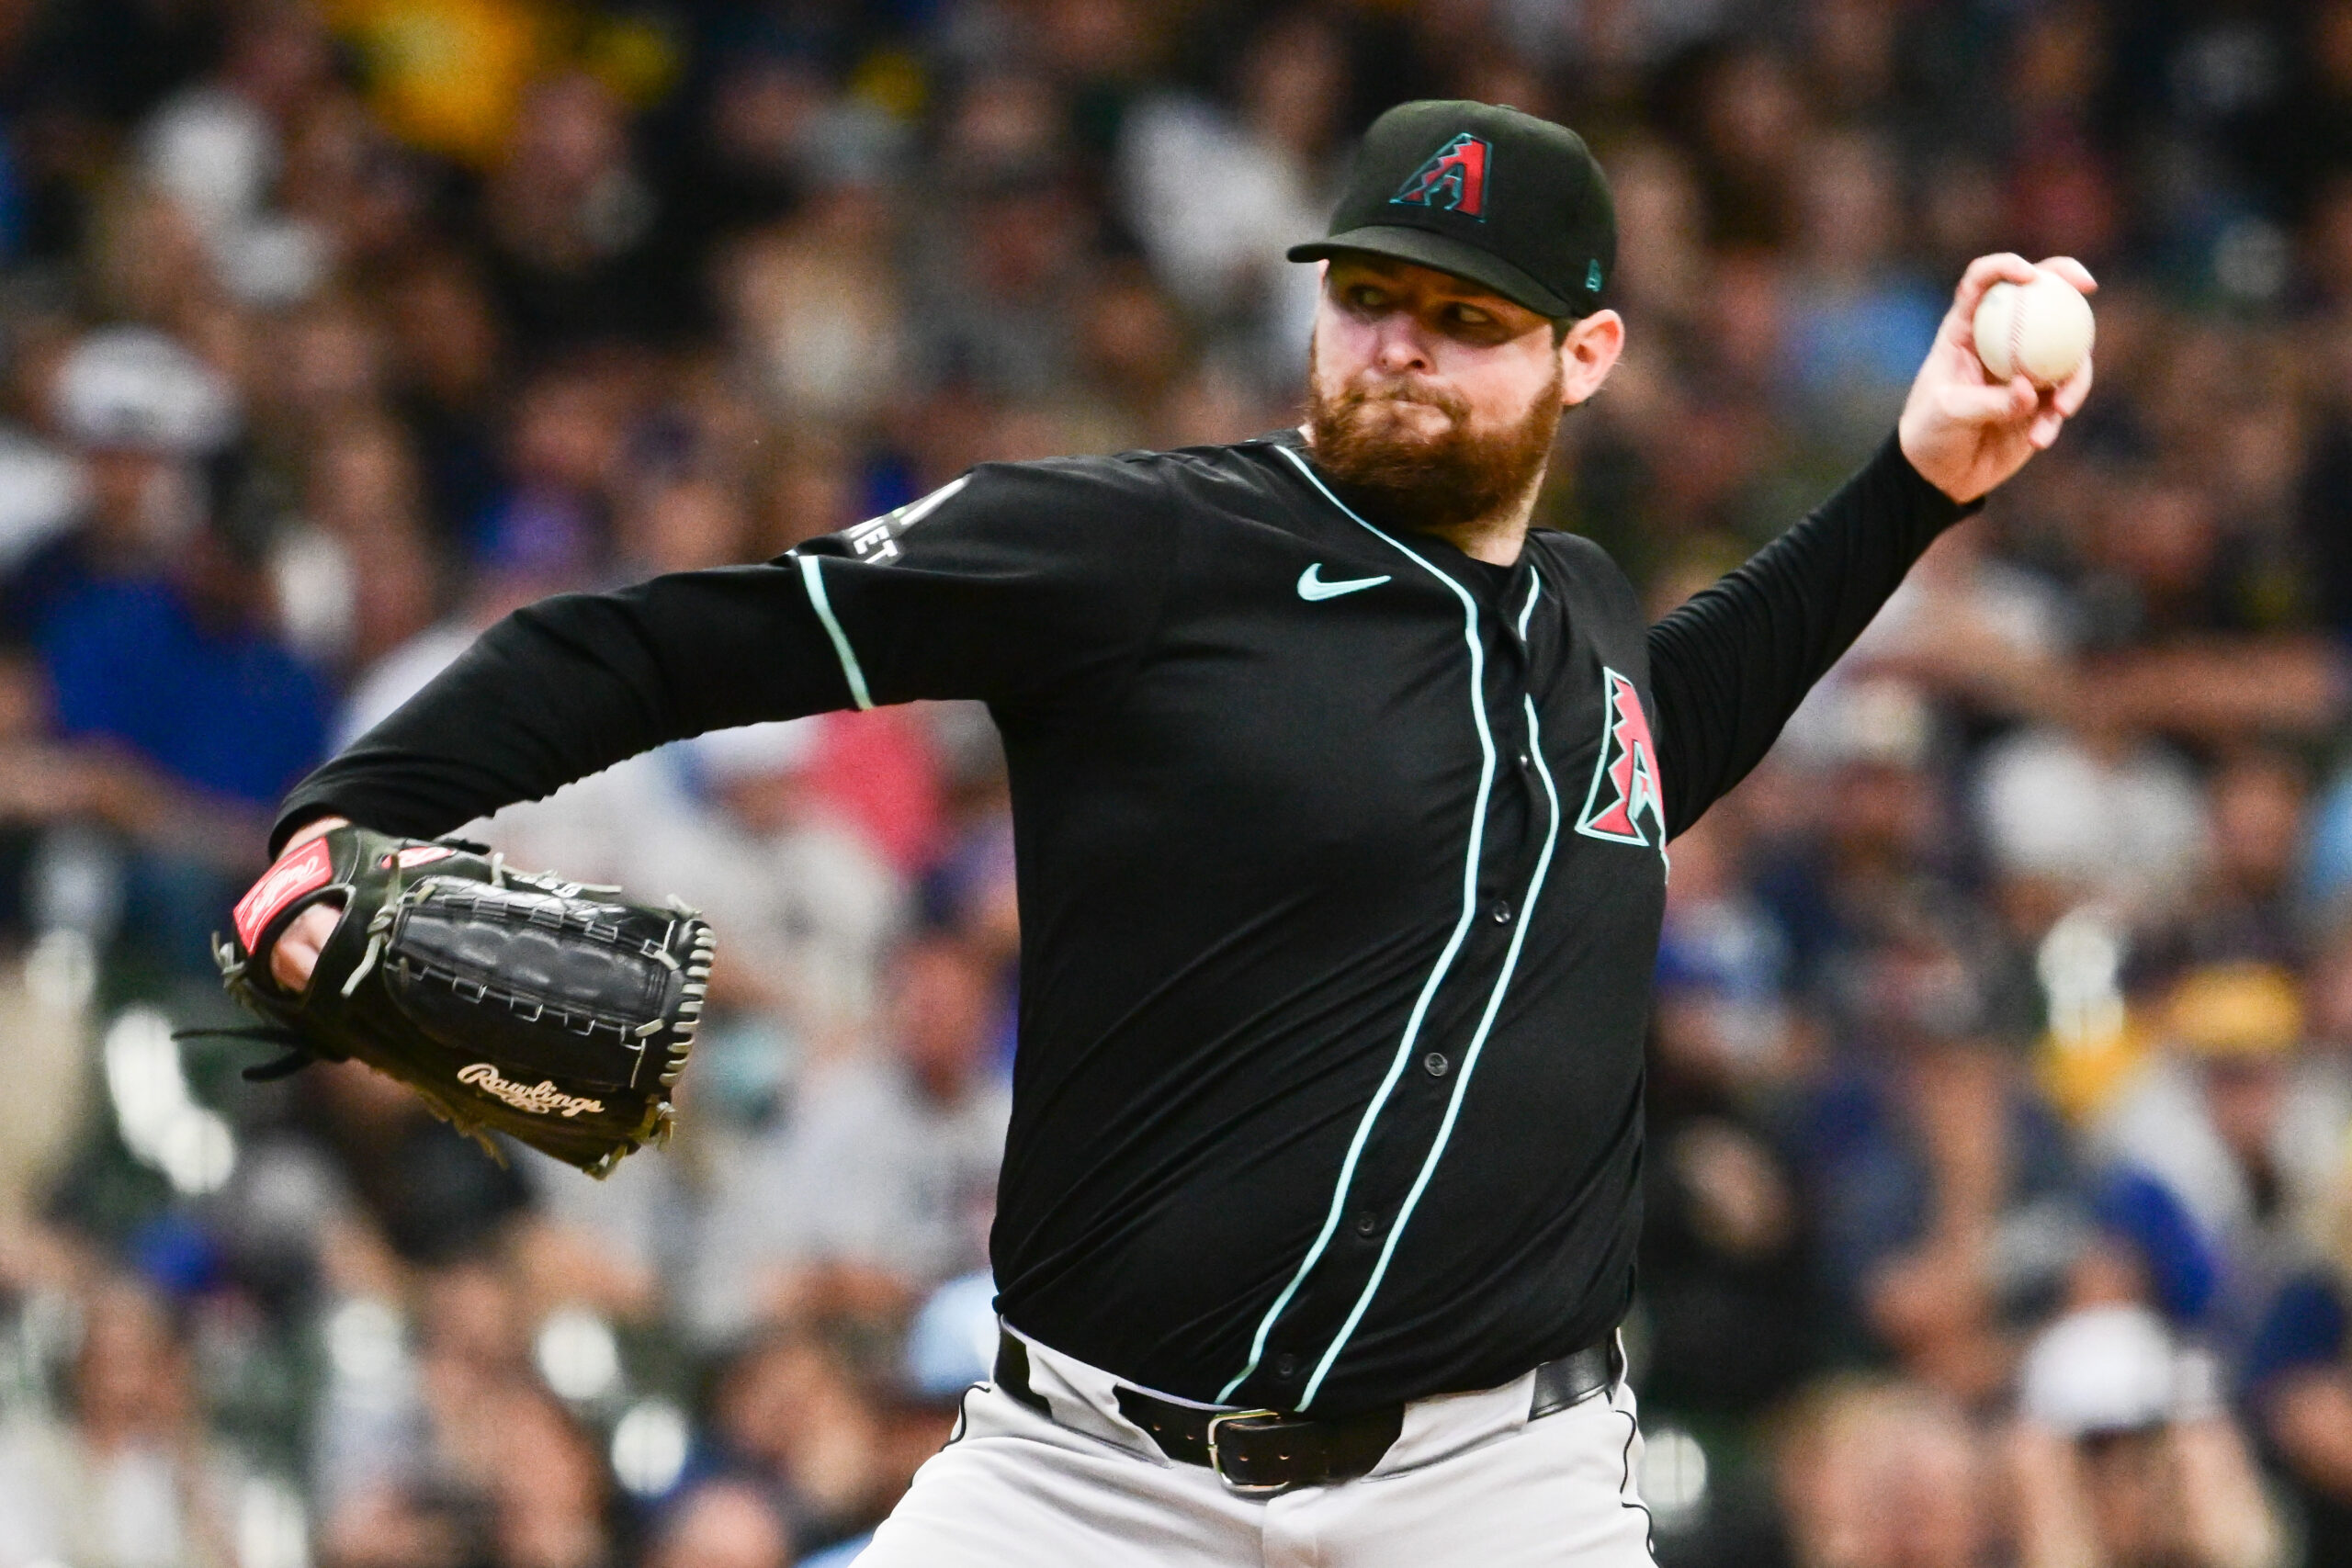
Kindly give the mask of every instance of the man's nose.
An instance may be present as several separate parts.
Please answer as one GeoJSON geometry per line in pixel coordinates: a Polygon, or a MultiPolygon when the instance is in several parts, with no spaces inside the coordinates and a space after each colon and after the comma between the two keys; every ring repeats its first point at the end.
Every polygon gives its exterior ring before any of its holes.
{"type": "Polygon", "coordinates": [[[1428,371],[1433,368],[1426,335],[1416,320],[1408,312],[1396,311],[1381,322],[1378,331],[1376,363],[1381,370],[1391,375],[1410,371],[1428,371]]]}

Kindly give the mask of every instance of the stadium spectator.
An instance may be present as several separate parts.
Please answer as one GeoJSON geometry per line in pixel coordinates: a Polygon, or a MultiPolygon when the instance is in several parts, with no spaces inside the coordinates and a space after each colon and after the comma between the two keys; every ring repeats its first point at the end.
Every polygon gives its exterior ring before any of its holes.
{"type": "Polygon", "coordinates": [[[2315,1263],[2283,1284],[2265,1313],[2246,1372],[2257,1431],[2280,1462],[2283,1477],[2303,1508],[2309,1562],[2325,1562],[2352,1551],[2352,1158],[2339,1175],[2315,1263]]]}
{"type": "Polygon", "coordinates": [[[2015,1494],[2018,1561],[2028,1568],[2100,1561],[2126,1568],[2268,1568],[2283,1560],[2286,1538],[2263,1490],[2245,1436],[2214,1399],[2213,1370],[2194,1353],[2180,1351],[2153,1313],[2132,1304],[2081,1305],[2046,1328],[2025,1358],[2019,1398],[2022,1416],[2007,1439],[2006,1459],[2015,1494]]]}
{"type": "Polygon", "coordinates": [[[2312,1241],[2334,1198],[2347,1122],[2352,1124],[2352,1089],[2337,1062],[2302,1052],[2304,1012],[2293,978],[2275,966],[2238,964],[2195,969],[2174,988],[2165,1020],[2165,1045],[2119,1094],[2093,1129],[2093,1145],[2114,1168],[2105,1206],[2114,1223],[2139,1246],[2159,1298],[2224,1355],[2233,1376],[2244,1371],[2266,1309],[2291,1277],[2311,1266],[2312,1241]]]}
{"type": "Polygon", "coordinates": [[[741,1483],[717,1480],[698,1485],[670,1506],[647,1557],[649,1568],[790,1568],[797,1561],[792,1551],[789,1527],[762,1490],[741,1483]]]}
{"type": "Polygon", "coordinates": [[[161,1301],[137,1282],[119,1278],[104,1281],[88,1293],[66,1418],[18,1418],[9,1423],[0,1453],[0,1553],[16,1562],[62,1561],[116,1568],[165,1562],[226,1568],[236,1562],[237,1455],[206,1430],[187,1341],[161,1301]]]}
{"type": "Polygon", "coordinates": [[[1782,1427],[1774,1459],[1786,1524],[1785,1560],[1797,1568],[1974,1568],[1996,1540],[1991,1499],[1991,1465],[1984,1442],[1953,1400],[1910,1383],[1859,1378],[1811,1390],[1782,1427]]]}
{"type": "Polygon", "coordinates": [[[837,1329],[873,1320],[856,1308],[844,1314],[837,1309],[812,1313],[807,1327],[771,1330],[735,1357],[721,1371],[711,1420],[715,1439],[724,1457],[783,1491],[796,1551],[809,1555],[868,1531],[897,1497],[904,1477],[892,1478],[884,1416],[868,1381],[842,1346],[837,1329]]]}
{"type": "Polygon", "coordinates": [[[698,1285],[713,1322],[802,1293],[806,1271],[831,1263],[875,1269],[913,1292],[979,1264],[1009,1108],[1009,1088],[995,1065],[994,975],[977,954],[951,936],[931,934],[910,942],[890,959],[884,1054],[859,1054],[822,1064],[808,1075],[789,1115],[774,1133],[748,1149],[717,1200],[705,1236],[706,1274],[698,1285]]]}

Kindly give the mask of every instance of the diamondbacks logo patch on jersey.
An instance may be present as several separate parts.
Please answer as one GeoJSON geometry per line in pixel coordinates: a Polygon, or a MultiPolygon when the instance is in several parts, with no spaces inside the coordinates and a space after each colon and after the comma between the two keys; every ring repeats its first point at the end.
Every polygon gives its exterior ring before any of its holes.
{"type": "Polygon", "coordinates": [[[843,536],[857,559],[875,564],[887,563],[902,554],[896,541],[910,528],[926,517],[965,488],[972,477],[967,474],[924,497],[846,530],[843,536]]]}
{"type": "Polygon", "coordinates": [[[1487,178],[1491,151],[1487,141],[1464,132],[1454,137],[1410,175],[1391,199],[1393,204],[1417,205],[1454,211],[1484,221],[1487,178]]]}
{"type": "Polygon", "coordinates": [[[1600,744],[1590,785],[1576,831],[1594,838],[1664,850],[1666,833],[1662,793],[1655,747],[1636,688],[1627,677],[1604,667],[1604,715],[1600,744]]]}

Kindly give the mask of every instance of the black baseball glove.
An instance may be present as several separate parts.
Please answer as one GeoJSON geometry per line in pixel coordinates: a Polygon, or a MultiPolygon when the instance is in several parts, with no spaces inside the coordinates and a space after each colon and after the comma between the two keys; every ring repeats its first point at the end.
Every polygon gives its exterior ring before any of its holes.
{"type": "Polygon", "coordinates": [[[619,901],[616,890],[513,869],[482,847],[454,840],[419,841],[345,825],[288,851],[234,908],[234,935],[215,942],[227,990],[266,1022],[256,1033],[291,1046],[294,1055],[248,1077],[267,1077],[316,1059],[356,1059],[413,1088],[435,1113],[484,1142],[494,1129],[600,1178],[644,1143],[666,1139],[671,1122],[670,1089],[684,1068],[704,1002],[714,943],[709,927],[683,903],[657,908],[619,901]],[[302,994],[288,993],[270,975],[267,955],[277,938],[303,909],[339,899],[342,915],[302,994]]]}

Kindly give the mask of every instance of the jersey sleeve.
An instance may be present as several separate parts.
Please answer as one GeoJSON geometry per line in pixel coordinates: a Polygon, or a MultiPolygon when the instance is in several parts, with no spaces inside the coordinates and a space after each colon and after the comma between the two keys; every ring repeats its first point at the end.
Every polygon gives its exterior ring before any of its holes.
{"type": "Polygon", "coordinates": [[[555,789],[648,749],[712,729],[923,698],[975,698],[1003,711],[1046,712],[1108,699],[1150,635],[1170,553],[1156,489],[1130,465],[1106,460],[983,466],[916,502],[766,563],[662,576],[613,592],[555,595],[495,623],[449,669],[298,786],[280,809],[272,852],[303,820],[334,813],[388,832],[429,836],[555,789]]]}
{"type": "Polygon", "coordinates": [[[787,557],[828,638],[850,704],[867,706],[921,698],[978,697],[1002,710],[1082,704],[1107,690],[1136,659],[1157,616],[1172,553],[1163,491],[1136,460],[1075,459],[981,467],[920,501],[852,529],[805,544],[787,557]]]}
{"type": "Polygon", "coordinates": [[[1915,470],[1892,434],[1877,454],[1819,508],[1731,573],[1649,628],[1647,646],[1669,832],[1682,833],[1759,762],[1804,697],[1860,634],[1914,563],[1944,529],[1977,508],[1951,502],[1915,470]]]}

